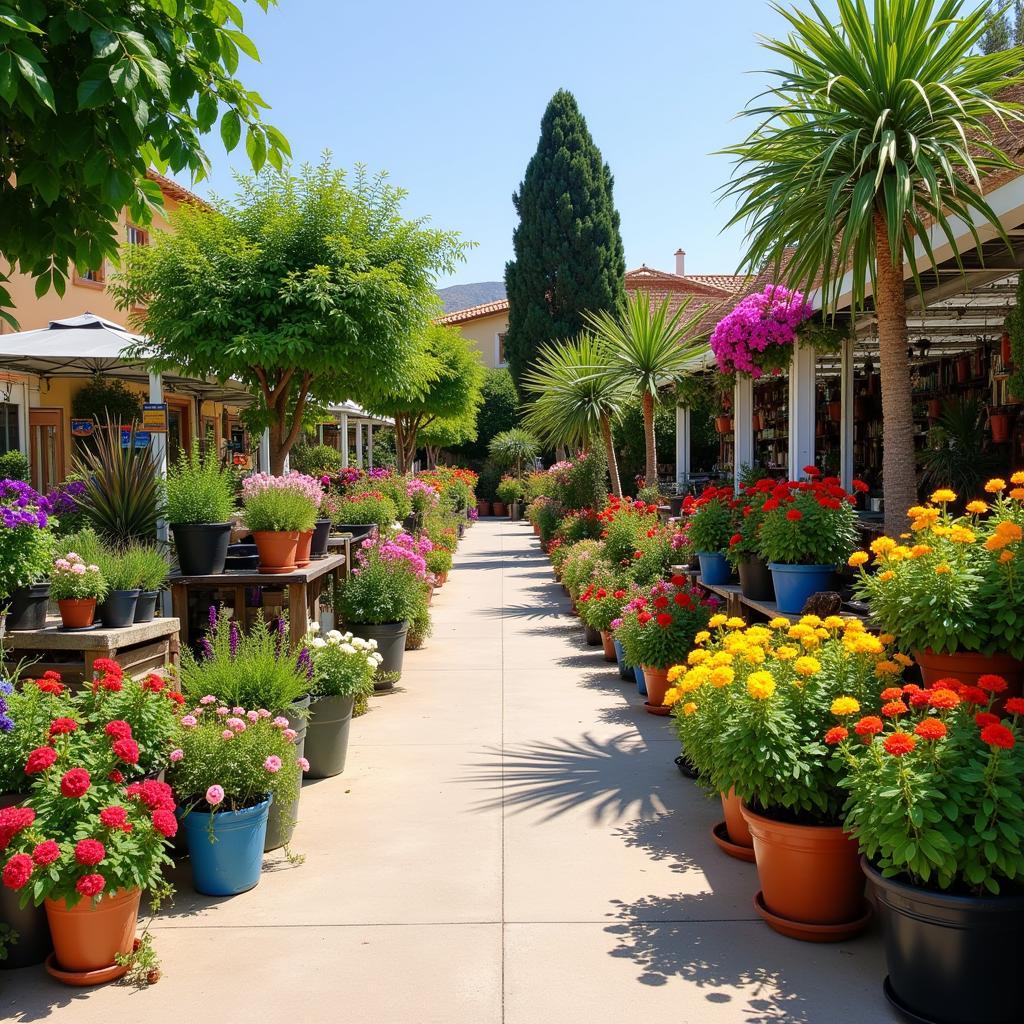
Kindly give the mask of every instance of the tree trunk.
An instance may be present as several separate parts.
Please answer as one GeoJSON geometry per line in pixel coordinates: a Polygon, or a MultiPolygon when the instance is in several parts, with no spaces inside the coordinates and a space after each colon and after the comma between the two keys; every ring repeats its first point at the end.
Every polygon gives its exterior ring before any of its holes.
{"type": "Polygon", "coordinates": [[[906,300],[901,262],[894,264],[883,214],[875,212],[876,246],[876,284],[875,305],[878,324],[883,433],[883,487],[886,533],[896,536],[905,529],[907,509],[917,503],[917,489],[909,358],[907,352],[906,300]]]}
{"type": "Polygon", "coordinates": [[[650,392],[643,394],[642,406],[646,454],[645,475],[644,486],[656,486],[658,482],[657,465],[657,457],[654,418],[654,397],[650,392]]]}
{"type": "Polygon", "coordinates": [[[611,493],[616,497],[622,498],[622,489],[613,439],[610,421],[607,416],[601,416],[601,430],[604,443],[609,475],[611,483],[611,493]]]}

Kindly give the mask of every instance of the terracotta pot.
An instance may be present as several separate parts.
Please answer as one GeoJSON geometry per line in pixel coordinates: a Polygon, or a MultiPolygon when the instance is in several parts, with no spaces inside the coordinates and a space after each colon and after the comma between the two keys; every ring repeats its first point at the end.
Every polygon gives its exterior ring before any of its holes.
{"type": "Polygon", "coordinates": [[[294,571],[297,567],[297,555],[300,536],[299,531],[257,531],[252,534],[259,553],[261,572],[271,574],[282,574],[294,571]]]}
{"type": "Polygon", "coordinates": [[[752,848],[753,842],[747,822],[742,812],[742,802],[733,789],[727,794],[720,794],[727,831],[730,840],[737,845],[752,848]]]}
{"type": "Polygon", "coordinates": [[[818,926],[843,925],[865,917],[864,880],[856,841],[839,826],[810,826],[785,823],[753,812],[744,804],[742,811],[751,832],[764,907],[773,915],[795,924],[818,926]]]}
{"type": "Polygon", "coordinates": [[[535,521],[532,525],[533,533],[534,531],[535,536],[540,536],[540,527],[535,521]]]}
{"type": "Polygon", "coordinates": [[[944,677],[954,677],[966,685],[976,685],[981,675],[996,674],[1006,679],[1009,687],[1004,697],[1021,695],[1024,678],[1024,663],[1005,655],[985,655],[975,652],[959,652],[952,654],[938,654],[929,649],[911,652],[920,667],[924,686],[931,686],[944,677]]]}
{"type": "Polygon", "coordinates": [[[612,662],[616,662],[617,658],[613,638],[610,632],[606,631],[601,631],[601,639],[605,661],[612,662]]]}
{"type": "Polygon", "coordinates": [[[943,399],[930,399],[928,402],[928,416],[933,419],[937,419],[941,417],[943,409],[943,399]]]}
{"type": "Polygon", "coordinates": [[[642,668],[647,689],[648,703],[655,707],[663,706],[665,695],[669,687],[667,676],[669,670],[645,665],[642,668]]]}
{"type": "Polygon", "coordinates": [[[96,598],[72,599],[62,599],[57,602],[64,629],[80,629],[87,628],[93,625],[97,604],[96,598]]]}
{"type": "Polygon", "coordinates": [[[66,971],[77,972],[96,971],[114,964],[116,953],[126,954],[132,951],[135,934],[141,891],[138,887],[130,890],[120,890],[113,896],[104,896],[97,902],[85,897],[69,910],[64,900],[45,899],[44,904],[52,936],[57,964],[66,971]]]}
{"type": "Polygon", "coordinates": [[[302,568],[309,565],[311,560],[311,554],[313,530],[299,533],[299,538],[296,555],[296,563],[297,567],[302,568]]]}
{"type": "Polygon", "coordinates": [[[1002,443],[1009,440],[1010,430],[1010,419],[1008,415],[1004,413],[990,414],[989,423],[993,442],[998,443],[1002,443]]]}
{"type": "Polygon", "coordinates": [[[842,405],[841,401],[830,401],[828,404],[828,413],[830,421],[834,423],[839,423],[841,420],[841,409],[842,405]]]}
{"type": "Polygon", "coordinates": [[[500,501],[494,501],[492,504],[493,514],[497,517],[504,517],[507,513],[507,507],[505,503],[500,501]]]}
{"type": "Polygon", "coordinates": [[[715,418],[715,428],[718,433],[723,434],[731,433],[732,427],[732,418],[728,416],[719,416],[715,418]]]}
{"type": "Polygon", "coordinates": [[[436,576],[436,586],[439,587],[443,586],[447,582],[448,576],[448,571],[444,571],[446,572],[441,573],[436,576]]]}
{"type": "Polygon", "coordinates": [[[957,379],[958,383],[962,384],[967,383],[970,379],[970,358],[967,356],[961,356],[956,360],[955,367],[957,379]]]}
{"type": "Polygon", "coordinates": [[[491,513],[491,502],[486,500],[481,499],[477,501],[477,511],[479,516],[489,516],[491,513]]]}
{"type": "Polygon", "coordinates": [[[760,431],[763,427],[761,414],[755,413],[752,417],[752,429],[755,431],[760,431]]]}
{"type": "Polygon", "coordinates": [[[428,585],[427,594],[427,602],[428,606],[432,604],[433,597],[435,588],[433,584],[428,585]]]}
{"type": "Polygon", "coordinates": [[[1005,368],[1010,365],[1012,361],[1012,348],[1010,336],[1005,330],[1000,337],[1000,350],[1002,362],[1005,368]]]}

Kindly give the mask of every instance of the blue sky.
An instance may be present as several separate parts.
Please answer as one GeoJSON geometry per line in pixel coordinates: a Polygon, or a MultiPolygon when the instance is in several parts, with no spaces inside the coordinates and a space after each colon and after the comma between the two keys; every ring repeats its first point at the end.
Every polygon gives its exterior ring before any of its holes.
{"type": "MultiPolygon", "coordinates": [[[[651,0],[647,2],[543,0],[360,3],[349,0],[283,0],[266,15],[246,3],[246,29],[261,51],[262,63],[243,62],[241,76],[273,106],[267,118],[286,133],[297,161],[316,159],[322,149],[331,148],[336,163],[388,170],[393,183],[408,189],[407,214],[422,215],[479,243],[456,274],[438,284],[502,279],[515,221],[511,197],[536,146],[541,115],[552,93],[562,86],[575,93],[593,136],[613,172],[628,268],[645,264],[671,271],[676,248],[686,249],[688,273],[732,273],[741,256],[741,232],[720,233],[729,211],[715,202],[715,189],[729,177],[730,162],[713,151],[745,135],[746,124],[733,118],[764,82],[752,73],[776,62],[756,44],[756,34],[780,32],[783,22],[764,0],[651,0]]],[[[197,189],[231,194],[231,168],[245,163],[243,149],[228,156],[211,136],[212,178],[197,189]]]]}

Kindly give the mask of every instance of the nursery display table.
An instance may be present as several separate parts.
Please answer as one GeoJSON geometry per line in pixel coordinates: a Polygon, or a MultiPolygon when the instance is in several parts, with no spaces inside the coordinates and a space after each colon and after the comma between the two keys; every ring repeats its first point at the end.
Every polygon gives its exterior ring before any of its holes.
{"type": "MultiPolygon", "coordinates": [[[[745,610],[753,611],[768,618],[785,617],[795,624],[801,617],[801,613],[787,613],[779,611],[775,602],[753,600],[742,595],[740,586],[734,584],[722,585],[712,585],[701,582],[699,575],[696,580],[703,588],[721,598],[724,603],[724,613],[730,616],[745,617],[745,610]]],[[[852,609],[845,602],[838,614],[845,619],[858,618],[866,621],[866,616],[852,609]]]]}
{"type": "Polygon", "coordinates": [[[16,665],[21,659],[37,659],[25,668],[25,675],[38,677],[48,670],[59,671],[67,683],[75,684],[92,678],[92,664],[99,658],[108,658],[117,662],[128,675],[140,677],[169,665],[177,667],[179,659],[179,633],[181,625],[177,617],[158,617],[146,623],[133,624],[122,628],[98,628],[79,632],[63,631],[59,617],[51,617],[44,628],[36,630],[12,630],[7,632],[5,640],[5,661],[8,666],[16,665]]]}
{"type": "Polygon", "coordinates": [[[321,593],[328,579],[332,579],[336,585],[343,579],[348,567],[348,554],[329,554],[326,558],[313,561],[307,566],[289,573],[277,574],[264,573],[257,570],[229,570],[217,575],[185,576],[173,572],[169,580],[173,610],[181,624],[181,637],[187,641],[189,634],[189,589],[234,591],[236,613],[245,607],[245,594],[247,589],[253,587],[281,590],[285,591],[291,644],[297,647],[308,630],[310,611],[316,609],[321,593]]]}

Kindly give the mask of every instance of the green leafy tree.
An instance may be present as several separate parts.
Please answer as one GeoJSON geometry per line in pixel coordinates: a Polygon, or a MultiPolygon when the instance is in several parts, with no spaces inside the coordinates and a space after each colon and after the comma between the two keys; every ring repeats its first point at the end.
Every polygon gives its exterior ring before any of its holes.
{"type": "Polygon", "coordinates": [[[746,223],[750,228],[744,265],[751,269],[774,263],[786,283],[804,289],[819,288],[826,308],[836,308],[849,270],[853,307],[863,309],[869,280],[878,324],[884,438],[883,471],[887,533],[902,531],[905,510],[916,502],[914,431],[907,338],[904,267],[908,262],[919,286],[916,245],[935,266],[933,227],[957,257],[960,252],[952,220],[967,222],[980,249],[976,221],[992,227],[1009,246],[1002,224],[983,196],[982,177],[988,171],[1016,166],[992,139],[1000,120],[1021,121],[1017,105],[999,97],[1009,85],[1022,81],[1020,48],[982,56],[977,49],[990,21],[987,4],[963,15],[964,0],[838,0],[838,20],[812,0],[809,12],[777,8],[791,28],[787,38],[765,40],[763,46],[781,58],[785,67],[770,72],[772,88],[746,110],[757,125],[745,141],[726,150],[737,158],[737,169],[724,194],[739,201],[731,224],[746,223]]]}
{"type": "Polygon", "coordinates": [[[462,451],[470,458],[482,459],[486,458],[490,441],[495,435],[516,426],[519,421],[520,398],[515,384],[509,371],[505,368],[486,370],[482,388],[482,398],[476,421],[476,440],[461,447],[462,451]]]}
{"type": "Polygon", "coordinates": [[[538,146],[513,201],[520,221],[513,234],[514,260],[506,265],[505,280],[510,307],[505,349],[511,372],[518,383],[543,343],[576,335],[584,326],[584,311],[614,310],[624,298],[625,255],[619,229],[620,218],[613,201],[613,178],[592,138],[572,93],[560,89],[551,100],[543,116],[538,146]]]}
{"type": "Polygon", "coordinates": [[[1013,44],[1013,34],[1004,3],[992,3],[990,7],[990,21],[979,43],[980,48],[984,54],[991,54],[1010,48],[1013,44]]]}
{"type": "MultiPolygon", "coordinates": [[[[476,413],[482,399],[484,368],[476,348],[455,329],[431,322],[416,338],[417,348],[413,356],[423,383],[411,394],[405,387],[393,394],[385,394],[371,404],[373,411],[393,418],[399,472],[408,472],[414,460],[422,431],[436,428],[437,432],[424,440],[435,448],[444,443],[444,437],[465,435],[467,441],[471,431],[475,432],[476,413]],[[444,432],[454,430],[453,436],[444,432]]],[[[400,376],[394,383],[402,384],[400,376]]]]}
{"type": "Polygon", "coordinates": [[[366,406],[376,397],[422,386],[415,338],[436,310],[435,275],[451,271],[466,247],[456,234],[430,228],[423,219],[405,220],[400,213],[405,193],[359,166],[351,180],[325,156],[317,166],[304,165],[297,175],[275,172],[239,177],[239,193],[235,201],[219,203],[215,214],[184,207],[172,215],[173,232],[158,235],[148,247],[136,247],[115,290],[125,308],[147,304],[137,323],[145,331],[154,369],[177,366],[189,374],[241,379],[258,398],[252,416],[270,429],[271,471],[281,474],[288,451],[301,435],[307,404],[351,398],[366,406]]]}
{"type": "MultiPolygon", "coordinates": [[[[241,54],[259,60],[255,46],[243,32],[242,13],[237,5],[221,0],[10,0],[0,5],[0,253],[9,264],[8,273],[19,270],[35,276],[37,296],[53,287],[62,295],[71,263],[86,271],[118,258],[117,223],[125,206],[133,222],[144,227],[163,200],[158,183],[147,178],[147,169],[187,171],[198,181],[207,176],[208,162],[201,140],[219,121],[221,139],[230,152],[244,136],[248,158],[257,172],[266,160],[279,169],[290,148],[280,132],[260,119],[267,104],[235,76],[241,54]]],[[[10,295],[0,274],[0,316],[15,327],[10,295]]],[[[255,0],[264,12],[275,0],[255,0]]]]}

